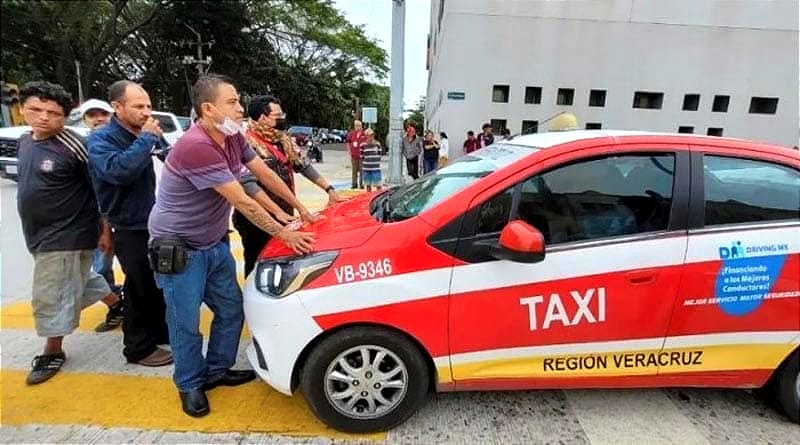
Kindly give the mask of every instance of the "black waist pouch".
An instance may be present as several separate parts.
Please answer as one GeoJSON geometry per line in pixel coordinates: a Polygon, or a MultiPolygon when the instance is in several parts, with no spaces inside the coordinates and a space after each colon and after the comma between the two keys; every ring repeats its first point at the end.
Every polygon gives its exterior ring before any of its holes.
{"type": "Polygon", "coordinates": [[[186,268],[188,261],[188,252],[190,248],[182,239],[172,236],[166,237],[154,237],[149,244],[148,259],[152,270],[157,273],[164,274],[178,274],[183,272],[186,268]]]}

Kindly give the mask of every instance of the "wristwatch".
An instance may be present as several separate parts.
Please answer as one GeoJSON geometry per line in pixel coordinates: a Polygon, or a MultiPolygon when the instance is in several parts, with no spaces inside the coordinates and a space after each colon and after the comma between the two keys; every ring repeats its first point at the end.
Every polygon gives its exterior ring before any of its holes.
{"type": "Polygon", "coordinates": [[[329,186],[325,188],[325,192],[328,193],[331,191],[335,190],[335,188],[334,186],[329,184],[329,186]]]}

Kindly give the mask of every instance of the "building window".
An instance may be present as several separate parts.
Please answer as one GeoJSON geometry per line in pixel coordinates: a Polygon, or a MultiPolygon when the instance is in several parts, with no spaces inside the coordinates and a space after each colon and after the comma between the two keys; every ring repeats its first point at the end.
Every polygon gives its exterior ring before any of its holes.
{"type": "Polygon", "coordinates": [[[507,120],[505,119],[491,119],[490,122],[491,128],[492,126],[492,130],[495,134],[499,134],[501,133],[503,129],[507,128],[507,120]]]}
{"type": "Polygon", "coordinates": [[[557,105],[562,105],[569,106],[573,105],[574,95],[574,89],[560,88],[559,87],[557,95],[557,105]]]}
{"type": "Polygon", "coordinates": [[[698,94],[687,94],[684,96],[683,107],[683,111],[696,111],[699,109],[700,95],[698,94]]]}
{"type": "Polygon", "coordinates": [[[538,133],[538,121],[532,120],[524,120],[523,119],[521,129],[522,127],[522,134],[527,134],[538,133]]]}
{"type": "Polygon", "coordinates": [[[589,123],[587,122],[585,126],[586,129],[589,130],[598,130],[602,128],[602,124],[600,123],[589,123]]]}
{"type": "Polygon", "coordinates": [[[709,127],[707,131],[707,135],[712,136],[716,136],[720,137],[723,136],[723,128],[711,127],[709,127]]]}
{"type": "Polygon", "coordinates": [[[590,90],[589,106],[594,107],[604,107],[606,100],[606,90],[590,90]]]}
{"type": "Polygon", "coordinates": [[[509,103],[509,85],[494,85],[493,88],[492,101],[500,103],[509,103]]]}
{"type": "Polygon", "coordinates": [[[749,110],[749,113],[756,114],[775,114],[777,110],[778,98],[752,97],[749,110]]]}
{"type": "Polygon", "coordinates": [[[662,108],[664,93],[656,92],[635,92],[633,103],[633,108],[652,109],[660,109],[662,108]]]}
{"type": "Polygon", "coordinates": [[[727,112],[728,110],[730,100],[730,96],[724,95],[715,95],[712,108],[712,112],[727,112]]]}
{"type": "Polygon", "coordinates": [[[678,133],[694,134],[694,127],[692,126],[679,126],[678,129],[678,133]]]}
{"type": "Polygon", "coordinates": [[[526,87],[525,90],[525,100],[524,100],[526,104],[541,104],[541,99],[542,87],[526,87]]]}

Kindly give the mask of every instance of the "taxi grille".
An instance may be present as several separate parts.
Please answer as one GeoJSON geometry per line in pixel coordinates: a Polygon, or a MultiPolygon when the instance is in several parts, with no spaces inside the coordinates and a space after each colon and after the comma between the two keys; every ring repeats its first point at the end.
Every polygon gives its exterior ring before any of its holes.
{"type": "Polygon", "coordinates": [[[17,158],[17,151],[18,141],[13,139],[0,139],[0,157],[17,158]]]}

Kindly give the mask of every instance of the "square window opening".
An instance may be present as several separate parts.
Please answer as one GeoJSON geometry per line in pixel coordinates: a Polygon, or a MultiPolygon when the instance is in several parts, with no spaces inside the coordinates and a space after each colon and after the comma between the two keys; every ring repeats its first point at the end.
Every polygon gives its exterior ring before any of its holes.
{"type": "Polygon", "coordinates": [[[633,103],[633,108],[646,109],[660,109],[662,108],[664,93],[658,92],[642,92],[638,91],[640,92],[635,92],[633,103]]]}
{"type": "Polygon", "coordinates": [[[727,112],[729,107],[730,96],[724,95],[715,95],[712,108],[712,112],[727,112]]]}
{"type": "Polygon", "coordinates": [[[492,95],[492,101],[498,103],[509,103],[509,85],[494,85],[492,95]]]}
{"type": "Polygon", "coordinates": [[[696,111],[699,109],[700,95],[698,94],[687,94],[684,96],[683,107],[683,111],[696,111]]]}
{"type": "Polygon", "coordinates": [[[604,107],[606,102],[606,90],[590,90],[589,103],[589,107],[604,107]]]}
{"type": "Polygon", "coordinates": [[[524,120],[523,119],[521,129],[522,127],[522,134],[529,134],[538,133],[538,121],[534,120],[524,120]]]}
{"type": "Polygon", "coordinates": [[[542,88],[540,87],[525,87],[525,104],[540,104],[541,100],[542,88]]]}
{"type": "Polygon", "coordinates": [[[574,97],[574,89],[564,88],[559,88],[557,95],[557,105],[568,106],[573,105],[574,97]]]}

